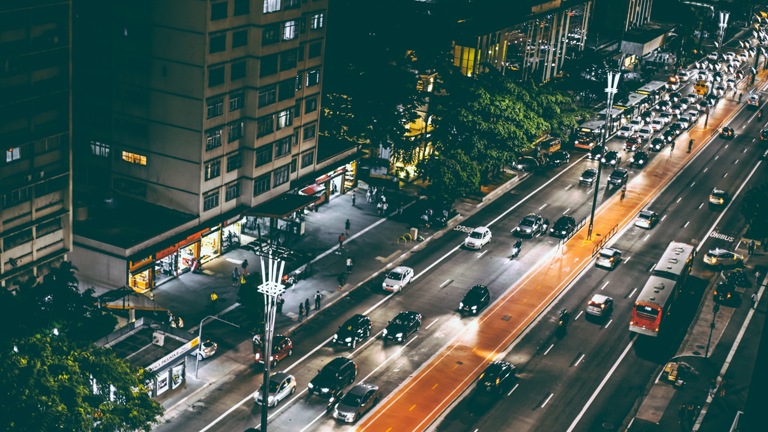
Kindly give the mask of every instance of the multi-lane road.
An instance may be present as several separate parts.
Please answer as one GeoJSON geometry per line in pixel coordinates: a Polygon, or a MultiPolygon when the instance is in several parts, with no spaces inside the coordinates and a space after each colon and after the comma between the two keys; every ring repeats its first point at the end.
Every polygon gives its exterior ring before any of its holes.
{"type": "MultiPolygon", "coordinates": [[[[670,240],[704,242],[703,247],[732,245],[722,238],[735,237],[742,224],[733,206],[724,216],[706,205],[709,190],[716,185],[735,194],[765,149],[757,139],[759,128],[752,111],[742,111],[731,122],[738,135],[730,142],[715,137],[653,202],[651,208],[662,215],[663,221],[651,231],[631,227],[615,239],[615,246],[625,252],[625,261],[614,271],[591,269],[583,273],[553,305],[554,311],[564,307],[575,312],[565,338],[554,337],[555,312],[543,313],[504,357],[519,367],[519,382],[511,394],[491,404],[470,394],[455,405],[435,427],[439,430],[564,430],[594,430],[624,423],[653,373],[676,349],[713,274],[697,265],[685,299],[690,306],[676,314],[679,330],[661,342],[630,339],[627,325],[634,296],[643,284],[651,267],[670,240]],[[582,313],[587,299],[596,291],[614,297],[617,306],[610,321],[603,322],[587,321],[582,313]],[[705,237],[716,220],[721,239],[705,237]]],[[[295,344],[294,355],[276,368],[296,376],[299,386],[295,395],[270,412],[270,429],[287,431],[344,429],[326,413],[326,400],[306,395],[306,385],[323,365],[338,355],[351,357],[359,367],[358,381],[374,382],[388,396],[460,332],[472,331],[476,319],[460,317],[455,311],[466,290],[476,284],[488,285],[495,300],[537,263],[558,247],[559,239],[545,236],[524,242],[523,253],[516,259],[508,259],[514,238],[510,232],[526,213],[539,213],[553,222],[566,213],[580,220],[590,215],[592,188],[577,184],[582,169],[596,164],[576,153],[570,165],[532,176],[465,222],[464,226],[489,226],[495,234],[492,243],[479,252],[460,249],[464,231],[450,231],[404,261],[417,272],[414,282],[401,294],[385,295],[380,289],[380,280],[374,280],[292,335],[295,344]],[[416,310],[424,316],[423,328],[403,345],[385,344],[375,336],[353,350],[333,347],[328,340],[340,324],[354,312],[370,315],[376,336],[399,310],[416,310]]],[[[156,430],[239,431],[259,424],[260,407],[251,399],[262,378],[256,368],[220,386],[195,409],[156,430]]],[[[224,354],[245,363],[252,361],[248,348],[224,354]]],[[[601,181],[598,204],[616,194],[601,181]]],[[[652,157],[657,165],[674,156],[667,149],[652,157]]],[[[619,150],[623,142],[613,139],[608,146],[619,150]]],[[[684,152],[684,145],[677,145],[676,152],[684,152]]],[[[678,142],[688,141],[685,133],[678,142]]]]}

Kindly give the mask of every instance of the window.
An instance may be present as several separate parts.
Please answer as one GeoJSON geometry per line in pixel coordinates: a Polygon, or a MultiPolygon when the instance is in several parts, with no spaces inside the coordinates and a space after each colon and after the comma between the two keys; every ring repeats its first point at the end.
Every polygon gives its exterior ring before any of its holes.
{"type": "Polygon", "coordinates": [[[305,101],[305,114],[308,113],[315,112],[317,109],[317,98],[310,98],[305,101]]]}
{"type": "Polygon", "coordinates": [[[272,161],[272,144],[267,144],[269,145],[262,146],[256,149],[255,156],[255,167],[262,166],[272,161]]]}
{"type": "Polygon", "coordinates": [[[280,55],[280,71],[290,70],[291,69],[295,69],[297,65],[297,50],[292,49],[288,51],[282,52],[280,55]]]}
{"type": "Polygon", "coordinates": [[[207,99],[207,118],[212,118],[223,114],[223,104],[224,100],[223,95],[219,97],[211,98],[207,99]]]}
{"type": "Polygon", "coordinates": [[[260,77],[263,77],[277,73],[278,69],[278,54],[273,54],[261,58],[260,63],[260,77]]]}
{"type": "Polygon", "coordinates": [[[297,118],[301,116],[301,106],[302,102],[297,100],[294,106],[294,112],[293,114],[294,118],[297,118]]]}
{"type": "Polygon", "coordinates": [[[266,174],[258,177],[254,180],[254,184],[253,195],[256,196],[265,193],[271,189],[271,174],[266,174]]]}
{"type": "Polygon", "coordinates": [[[226,33],[220,33],[211,35],[210,39],[209,48],[209,53],[213,54],[214,53],[222,52],[226,50],[226,33]]]}
{"type": "Polygon", "coordinates": [[[221,159],[216,160],[211,162],[205,165],[205,181],[210,180],[219,177],[221,173],[221,159]]]}
{"type": "Polygon", "coordinates": [[[216,20],[223,19],[227,18],[228,10],[228,3],[225,1],[221,2],[211,3],[211,20],[216,20]]]}
{"type": "Polygon", "coordinates": [[[303,141],[306,141],[312,139],[316,136],[316,124],[311,124],[313,125],[306,126],[303,130],[303,141]]]}
{"type": "Polygon", "coordinates": [[[227,157],[227,172],[230,172],[234,170],[239,169],[242,165],[242,156],[240,152],[237,152],[232,154],[227,157]]]}
{"type": "Polygon", "coordinates": [[[6,162],[10,162],[21,159],[21,148],[19,147],[13,147],[11,148],[6,150],[6,162]]]}
{"type": "Polygon", "coordinates": [[[290,136],[279,140],[274,143],[275,153],[275,160],[286,155],[290,154],[291,150],[291,145],[293,141],[293,136],[290,136]]]}
{"type": "Polygon", "coordinates": [[[219,192],[217,191],[204,196],[204,206],[203,210],[206,211],[210,210],[219,206],[219,192]]]}
{"type": "Polygon", "coordinates": [[[235,111],[241,109],[244,105],[244,92],[237,92],[229,94],[229,111],[235,111]]]}
{"type": "Polygon", "coordinates": [[[297,8],[300,7],[300,1],[302,0],[283,0],[283,8],[284,10],[297,8]]]}
{"type": "Polygon", "coordinates": [[[276,187],[283,184],[287,183],[289,179],[289,170],[290,168],[288,164],[273,171],[273,185],[276,187]]]}
{"type": "Polygon", "coordinates": [[[279,112],[278,115],[277,126],[276,130],[280,130],[291,125],[292,125],[292,121],[291,110],[287,109],[279,112]]]}
{"type": "Polygon", "coordinates": [[[242,138],[244,133],[244,121],[237,121],[239,122],[232,123],[228,125],[228,142],[233,142],[238,140],[242,138]]]}
{"type": "Polygon", "coordinates": [[[280,38],[280,24],[270,25],[265,27],[262,33],[262,45],[267,45],[279,42],[280,38]]]}
{"type": "Polygon", "coordinates": [[[292,158],[290,165],[290,171],[291,173],[295,173],[297,169],[297,158],[292,158]]]}
{"type": "Polygon", "coordinates": [[[295,94],[295,83],[293,79],[289,79],[281,82],[278,84],[279,88],[278,96],[278,100],[281,101],[293,98],[295,94]]]}
{"type": "Polygon", "coordinates": [[[221,135],[222,131],[220,127],[219,129],[210,130],[206,132],[206,151],[209,151],[222,145],[221,139],[221,135]]]}
{"type": "Polygon", "coordinates": [[[224,83],[225,73],[224,66],[214,67],[209,69],[209,76],[208,87],[212,87],[220,85],[224,83]]]}
{"type": "Polygon", "coordinates": [[[276,102],[277,92],[277,88],[274,84],[261,89],[259,89],[258,100],[258,106],[259,108],[267,106],[272,104],[276,102]]]}
{"type": "Polygon", "coordinates": [[[122,160],[130,163],[145,166],[147,165],[147,157],[139,154],[122,151],[122,160]]]}
{"type": "Polygon", "coordinates": [[[265,14],[279,11],[281,7],[281,0],[263,0],[263,13],[265,14]]]}
{"type": "Polygon", "coordinates": [[[232,48],[236,48],[246,46],[248,41],[248,33],[247,29],[245,30],[239,30],[233,32],[232,41],[232,48]]]}
{"type": "Polygon", "coordinates": [[[110,148],[108,144],[96,141],[91,141],[90,143],[92,154],[96,156],[108,158],[110,152],[110,148]]]}
{"type": "Polygon", "coordinates": [[[257,137],[264,136],[274,132],[274,114],[270,114],[270,115],[257,119],[257,137]]]}
{"type": "Polygon", "coordinates": [[[234,16],[246,15],[250,13],[250,0],[234,0],[234,16]]]}
{"type": "Polygon", "coordinates": [[[303,154],[302,153],[301,160],[301,167],[304,168],[311,166],[314,162],[314,150],[310,151],[303,154]]]}
{"type": "Polygon", "coordinates": [[[315,14],[310,17],[310,29],[315,30],[323,28],[324,24],[324,13],[320,12],[315,14]]]}
{"type": "Polygon", "coordinates": [[[319,84],[320,80],[320,70],[318,69],[312,69],[314,70],[309,70],[307,73],[307,87],[313,86],[319,84]]]}
{"type": "Polygon", "coordinates": [[[231,80],[233,81],[244,78],[246,75],[246,61],[239,61],[241,62],[232,63],[231,68],[231,80]]]}
{"type": "Polygon", "coordinates": [[[322,55],[322,42],[316,42],[309,45],[309,51],[308,55],[310,59],[314,58],[319,57],[322,55]]]}
{"type": "Polygon", "coordinates": [[[239,197],[240,195],[240,185],[239,181],[234,183],[226,186],[225,193],[225,201],[230,201],[239,197]]]}
{"type": "Polygon", "coordinates": [[[298,34],[297,25],[297,20],[291,20],[283,23],[282,40],[292,40],[296,38],[298,34]]]}

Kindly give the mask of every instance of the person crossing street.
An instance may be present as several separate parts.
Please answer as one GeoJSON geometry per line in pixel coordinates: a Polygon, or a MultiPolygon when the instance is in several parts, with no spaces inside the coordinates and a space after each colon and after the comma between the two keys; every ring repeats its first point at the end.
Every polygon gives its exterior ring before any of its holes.
{"type": "Polygon", "coordinates": [[[321,300],[322,296],[319,290],[317,290],[315,295],[314,298],[315,306],[315,310],[319,310],[321,306],[321,300]]]}

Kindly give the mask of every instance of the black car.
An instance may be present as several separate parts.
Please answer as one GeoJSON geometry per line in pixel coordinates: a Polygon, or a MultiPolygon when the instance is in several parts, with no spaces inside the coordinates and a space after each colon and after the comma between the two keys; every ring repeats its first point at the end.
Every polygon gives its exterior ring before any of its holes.
{"type": "Polygon", "coordinates": [[[310,382],[308,385],[308,395],[314,394],[326,397],[329,397],[345,387],[353,383],[357,374],[357,367],[353,360],[343,357],[337,357],[324,366],[310,382]]]}
{"type": "Polygon", "coordinates": [[[566,164],[570,161],[570,156],[567,152],[562,150],[559,150],[552,153],[549,157],[549,163],[554,166],[560,166],[566,164]]]}
{"type": "Polygon", "coordinates": [[[651,110],[645,110],[641,115],[641,119],[647,124],[651,122],[655,117],[655,113],[651,110]]]}
{"type": "Polygon", "coordinates": [[[748,288],[752,286],[752,284],[746,271],[740,268],[734,270],[723,273],[723,276],[727,282],[738,287],[744,288],[748,288]]]}
{"type": "Polygon", "coordinates": [[[657,152],[661,151],[666,145],[667,143],[666,139],[659,137],[655,137],[652,141],[649,146],[652,151],[657,152]]]}
{"type": "Polygon", "coordinates": [[[602,145],[597,145],[592,148],[592,149],[588,155],[587,154],[587,159],[594,160],[599,160],[602,158],[606,151],[605,147],[602,145]]]}
{"type": "Polygon", "coordinates": [[[604,164],[612,166],[617,166],[620,164],[621,160],[621,156],[615,151],[610,151],[606,153],[605,153],[603,157],[601,158],[601,162],[604,164]]]}
{"type": "Polygon", "coordinates": [[[672,142],[676,139],[679,134],[680,133],[670,127],[663,132],[661,136],[667,143],[671,143],[672,142]]]}
{"type": "Polygon", "coordinates": [[[333,338],[333,343],[355,348],[358,342],[370,336],[371,332],[371,321],[368,316],[360,314],[356,314],[343,323],[339,328],[333,338]]]}
{"type": "Polygon", "coordinates": [[[499,360],[490,363],[479,377],[477,385],[479,391],[502,394],[510,390],[515,379],[516,371],[515,366],[504,360],[499,360]]]}
{"type": "Polygon", "coordinates": [[[665,101],[660,101],[656,106],[656,110],[661,112],[665,112],[669,110],[672,104],[671,102],[664,100],[665,101]]]}
{"type": "Polygon", "coordinates": [[[719,100],[719,97],[713,93],[711,93],[705,97],[708,104],[710,107],[715,105],[719,100]]]}
{"type": "Polygon", "coordinates": [[[616,168],[610,175],[606,185],[609,187],[613,186],[620,187],[626,184],[628,179],[628,171],[623,168],[616,168]]]}
{"type": "Polygon", "coordinates": [[[673,92],[669,94],[669,100],[673,103],[678,103],[681,99],[682,95],[678,92],[673,92]]]}
{"type": "Polygon", "coordinates": [[[734,129],[730,127],[723,127],[720,132],[719,136],[721,137],[719,138],[729,139],[733,139],[735,135],[734,129]]]}
{"type": "Polygon", "coordinates": [[[583,171],[579,178],[579,184],[583,184],[592,185],[596,179],[597,174],[597,170],[593,168],[590,168],[583,171]]]}
{"type": "Polygon", "coordinates": [[[674,131],[675,135],[676,136],[680,135],[686,129],[684,125],[683,124],[679,122],[674,122],[676,123],[671,124],[668,130],[670,130],[674,131]]]}
{"type": "Polygon", "coordinates": [[[730,283],[726,281],[720,281],[716,286],[713,292],[713,299],[717,302],[727,302],[731,300],[735,295],[735,287],[730,283]]]}
{"type": "Polygon", "coordinates": [[[768,140],[768,129],[762,129],[760,133],[760,139],[761,141],[765,141],[768,140]]]}
{"type": "Polygon", "coordinates": [[[465,314],[476,315],[490,303],[490,294],[488,288],[483,285],[475,285],[466,293],[459,305],[459,312],[463,315],[465,314]]]}
{"type": "Polygon", "coordinates": [[[382,337],[385,343],[388,341],[394,341],[400,343],[406,341],[411,334],[419,330],[422,322],[422,317],[420,313],[412,311],[402,311],[390,321],[387,326],[382,332],[382,337]]]}
{"type": "Polygon", "coordinates": [[[644,167],[647,163],[649,159],[649,154],[644,151],[638,151],[631,157],[629,161],[631,166],[638,167],[644,167]]]}
{"type": "Polygon", "coordinates": [[[563,215],[556,221],[550,230],[549,235],[555,237],[562,238],[566,238],[571,235],[574,230],[576,226],[576,220],[572,217],[567,215],[563,215]]]}

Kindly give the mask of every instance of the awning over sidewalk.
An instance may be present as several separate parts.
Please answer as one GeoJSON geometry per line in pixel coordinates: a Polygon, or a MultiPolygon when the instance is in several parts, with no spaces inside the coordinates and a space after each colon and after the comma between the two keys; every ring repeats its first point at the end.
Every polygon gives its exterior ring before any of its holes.
{"type": "Polygon", "coordinates": [[[286,193],[254,207],[244,213],[248,216],[263,217],[284,218],[289,216],[295,212],[304,208],[317,200],[317,197],[313,196],[286,193]]]}
{"type": "Polygon", "coordinates": [[[314,184],[316,185],[311,185],[301,190],[301,194],[308,195],[314,195],[325,190],[325,186],[318,184],[314,184]]]}

